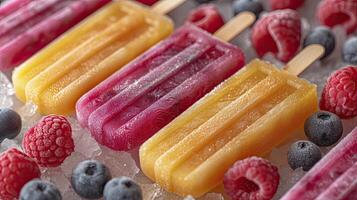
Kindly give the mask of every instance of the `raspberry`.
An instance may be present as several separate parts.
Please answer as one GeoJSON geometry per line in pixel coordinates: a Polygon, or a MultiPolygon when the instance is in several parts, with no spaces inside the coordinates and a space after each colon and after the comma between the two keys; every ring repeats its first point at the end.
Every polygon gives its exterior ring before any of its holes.
{"type": "Polygon", "coordinates": [[[149,5],[150,6],[156,3],[158,0],[136,0],[142,3],[143,4],[149,5]]]}
{"type": "Polygon", "coordinates": [[[224,25],[224,21],[222,17],[219,12],[218,8],[213,4],[207,4],[200,6],[196,9],[190,12],[186,20],[188,22],[192,23],[198,27],[211,33],[215,32],[224,25]]]}
{"type": "Polygon", "coordinates": [[[253,46],[256,50],[257,54],[261,57],[270,52],[274,54],[276,58],[284,62],[288,61],[294,57],[298,51],[300,47],[302,31],[301,30],[301,21],[298,13],[293,10],[288,9],[284,10],[280,10],[274,11],[264,16],[256,22],[253,28],[251,37],[253,46]]]}
{"type": "Polygon", "coordinates": [[[323,90],[322,95],[320,101],[320,109],[335,113],[335,114],[344,119],[351,118],[357,116],[357,66],[348,66],[341,69],[332,74],[329,78],[323,90]]]}
{"type": "Polygon", "coordinates": [[[14,148],[11,148],[5,152],[0,155],[0,199],[5,200],[10,200],[18,198],[21,189],[26,183],[35,178],[39,178],[41,174],[38,166],[35,161],[20,151],[14,148]]]}
{"type": "Polygon", "coordinates": [[[357,0],[325,0],[320,3],[318,7],[317,16],[321,24],[323,24],[327,26],[332,27],[339,25],[341,25],[346,29],[347,33],[351,33],[355,31],[357,28],[357,0]]]}
{"type": "Polygon", "coordinates": [[[247,200],[267,200],[272,198],[276,192],[278,187],[280,178],[277,167],[273,166],[270,162],[264,159],[257,157],[251,157],[243,160],[237,161],[226,173],[224,179],[224,184],[225,190],[230,197],[234,200],[242,199],[247,200]]]}
{"type": "Polygon", "coordinates": [[[270,5],[272,9],[272,10],[287,9],[294,9],[294,10],[300,7],[304,4],[305,0],[270,0],[270,5]]]}
{"type": "Polygon", "coordinates": [[[50,115],[43,118],[41,120],[36,126],[31,128],[25,135],[23,141],[23,147],[25,151],[30,157],[34,158],[39,165],[43,167],[56,167],[60,165],[74,150],[74,143],[72,137],[72,132],[70,124],[65,117],[61,116],[50,115]]]}

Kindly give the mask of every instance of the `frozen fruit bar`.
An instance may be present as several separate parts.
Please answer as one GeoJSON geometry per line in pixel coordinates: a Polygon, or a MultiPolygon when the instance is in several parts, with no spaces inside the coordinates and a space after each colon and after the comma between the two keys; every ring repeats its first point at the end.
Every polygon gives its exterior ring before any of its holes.
{"type": "Polygon", "coordinates": [[[37,105],[40,113],[45,114],[53,113],[58,114],[71,114],[75,109],[75,102],[85,93],[160,40],[168,36],[173,31],[173,25],[170,19],[162,15],[158,14],[139,4],[134,2],[123,0],[111,2],[102,9],[88,18],[80,24],[20,66],[14,73],[13,80],[17,96],[23,101],[28,101],[37,105]]]}
{"type": "Polygon", "coordinates": [[[258,156],[264,155],[283,142],[298,126],[303,124],[305,119],[317,109],[317,101],[316,86],[304,80],[300,79],[265,62],[258,60],[254,60],[203,98],[161,130],[140,147],[140,161],[143,172],[150,178],[161,185],[167,190],[183,196],[187,195],[200,196],[221,184],[225,173],[235,161],[254,155],[258,156]]]}
{"type": "Polygon", "coordinates": [[[244,64],[243,52],[237,47],[217,39],[192,25],[186,25],[179,29],[169,38],[163,41],[106,80],[82,97],[77,104],[77,116],[82,126],[88,127],[94,137],[98,142],[116,150],[127,150],[137,147],[154,134],[220,83],[241,68],[244,64]]]}
{"type": "Polygon", "coordinates": [[[20,64],[60,35],[89,15],[110,1],[111,0],[31,0],[12,0],[0,7],[0,70],[8,69],[20,64]]]}
{"type": "Polygon", "coordinates": [[[297,199],[314,200],[312,199],[321,200],[349,200],[356,199],[357,195],[357,127],[350,133],[319,162],[281,199],[284,200],[293,200],[297,199]]]}

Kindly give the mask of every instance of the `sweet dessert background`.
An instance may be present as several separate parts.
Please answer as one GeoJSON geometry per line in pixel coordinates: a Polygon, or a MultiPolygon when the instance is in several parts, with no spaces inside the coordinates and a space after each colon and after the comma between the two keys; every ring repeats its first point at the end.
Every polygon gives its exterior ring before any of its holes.
{"type": "MultiPolygon", "coordinates": [[[[72,200],[81,199],[72,191],[68,178],[71,174],[73,168],[81,161],[88,159],[96,159],[103,162],[111,169],[113,176],[127,176],[132,178],[139,183],[143,191],[144,199],[184,199],[166,192],[158,185],[152,182],[143,175],[139,168],[138,157],[138,148],[129,152],[115,152],[105,147],[99,145],[90,135],[87,130],[80,127],[74,115],[69,118],[72,125],[75,148],[75,152],[69,157],[65,161],[60,167],[54,168],[43,169],[42,174],[42,179],[51,181],[58,187],[59,187],[64,199],[72,200]]],[[[0,107],[9,107],[17,111],[23,118],[23,125],[21,133],[18,137],[13,140],[5,139],[0,146],[0,153],[11,147],[16,147],[20,148],[23,134],[43,117],[36,112],[36,106],[29,104],[24,104],[17,99],[14,94],[14,90],[10,81],[12,72],[8,71],[4,73],[0,73],[0,107]]],[[[298,77],[306,79],[318,86],[318,96],[320,96],[324,85],[329,75],[334,71],[346,65],[341,58],[341,49],[344,42],[348,37],[356,36],[356,33],[346,36],[343,30],[339,27],[333,29],[337,42],[334,52],[325,60],[316,62],[298,77]]],[[[274,164],[278,166],[281,179],[278,191],[274,199],[278,199],[307,172],[300,170],[293,171],[288,165],[286,156],[290,144],[298,138],[292,138],[291,141],[272,151],[267,157],[274,164]]],[[[303,20],[304,37],[312,28],[319,24],[315,18],[316,6],[320,0],[311,0],[305,2],[304,6],[298,10],[303,20]]],[[[239,46],[245,52],[247,64],[251,60],[257,57],[250,42],[250,35],[251,29],[248,29],[236,39],[230,42],[239,46]]],[[[180,7],[171,12],[169,15],[175,23],[176,27],[182,25],[189,10],[196,8],[198,4],[194,0],[189,0],[180,7]]],[[[232,0],[217,0],[212,2],[218,6],[226,21],[232,17],[232,0]]],[[[357,124],[357,117],[347,120],[343,120],[344,136],[352,130],[357,124]]],[[[215,200],[224,199],[219,193],[210,193],[201,198],[203,200],[215,200]]],[[[282,68],[283,64],[276,60],[271,54],[263,58],[282,68]]],[[[324,155],[325,154],[337,144],[322,149],[324,155]]],[[[296,133],[303,138],[303,130],[301,129],[296,133]]],[[[265,8],[268,9],[267,1],[261,0],[265,5],[265,8]]]]}

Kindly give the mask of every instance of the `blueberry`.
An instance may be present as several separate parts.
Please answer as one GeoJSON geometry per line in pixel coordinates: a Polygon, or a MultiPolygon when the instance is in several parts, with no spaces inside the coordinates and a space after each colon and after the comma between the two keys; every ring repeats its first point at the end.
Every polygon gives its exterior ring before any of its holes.
{"type": "Polygon", "coordinates": [[[305,133],[306,135],[309,139],[311,141],[319,146],[329,146],[337,142],[341,137],[343,132],[343,128],[341,120],[338,116],[332,113],[324,111],[319,111],[310,116],[305,122],[304,127],[305,133]]]}
{"type": "Polygon", "coordinates": [[[357,37],[352,37],[346,41],[343,47],[342,54],[344,62],[355,65],[357,65],[357,37]]]}
{"type": "Polygon", "coordinates": [[[0,108],[0,142],[2,142],[5,138],[12,139],[14,138],[20,133],[22,125],[21,118],[19,114],[12,110],[7,108],[0,108]]]}
{"type": "Polygon", "coordinates": [[[234,15],[236,15],[242,12],[247,11],[253,12],[256,16],[258,18],[260,14],[264,9],[262,4],[257,0],[236,0],[235,2],[234,0],[233,7],[234,15]]]}
{"type": "Polygon", "coordinates": [[[84,198],[91,199],[97,199],[103,196],[104,187],[107,182],[111,179],[111,174],[107,167],[98,161],[94,160],[88,160],[82,162],[78,164],[76,168],[73,170],[71,178],[71,184],[75,192],[80,196],[84,198]]]}
{"type": "Polygon", "coordinates": [[[294,143],[290,146],[290,148],[288,152],[288,162],[291,168],[295,170],[296,169],[302,167],[304,171],[308,171],[310,169],[320,160],[322,155],[321,154],[319,147],[313,143],[309,141],[305,141],[301,140],[294,143]]]}
{"type": "Polygon", "coordinates": [[[198,3],[201,4],[211,2],[213,0],[194,0],[198,3]]]}
{"type": "Polygon", "coordinates": [[[25,184],[21,190],[19,199],[22,200],[61,200],[62,198],[60,191],[56,188],[53,184],[46,181],[43,181],[36,179],[25,184]]]}
{"type": "Polygon", "coordinates": [[[303,47],[304,46],[305,47],[312,44],[318,44],[322,45],[325,49],[325,52],[321,59],[323,59],[327,57],[334,51],[336,43],[334,34],[332,32],[329,28],[323,26],[319,26],[311,31],[307,36],[304,41],[303,47]]]}
{"type": "Polygon", "coordinates": [[[104,200],[143,200],[141,188],[134,181],[127,177],[118,177],[120,178],[115,178],[108,182],[104,190],[104,200]]]}

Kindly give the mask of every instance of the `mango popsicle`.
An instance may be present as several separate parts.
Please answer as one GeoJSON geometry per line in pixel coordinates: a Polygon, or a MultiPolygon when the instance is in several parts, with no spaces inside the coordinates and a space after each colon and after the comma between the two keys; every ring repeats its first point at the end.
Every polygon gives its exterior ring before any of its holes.
{"type": "MultiPolygon", "coordinates": [[[[140,161],[143,172],[151,179],[158,183],[167,190],[182,196],[189,195],[200,196],[210,191],[221,184],[225,172],[236,161],[251,156],[260,156],[269,152],[276,146],[282,143],[289,135],[293,131],[303,124],[306,118],[317,109],[317,97],[316,86],[266,62],[256,59],[230,78],[224,82],[178,117],[142,145],[140,149],[140,161]]],[[[296,64],[309,65],[309,57],[301,62],[301,58],[312,53],[306,50],[300,56],[289,63],[295,71],[301,72],[295,68],[296,64]]]]}
{"type": "Polygon", "coordinates": [[[110,1],[111,0],[79,0],[75,1],[69,0],[13,0],[8,2],[0,7],[0,70],[4,70],[12,68],[21,63],[45,46],[57,37],[89,15],[110,1]]]}
{"type": "Polygon", "coordinates": [[[17,96],[20,100],[35,103],[38,107],[38,111],[43,114],[71,114],[74,110],[76,101],[85,93],[150,47],[170,34],[173,29],[173,25],[170,19],[160,14],[170,10],[172,5],[176,5],[183,2],[183,0],[170,1],[166,0],[158,3],[158,5],[151,10],[137,3],[131,1],[121,0],[119,1],[113,1],[91,16],[74,28],[16,69],[13,78],[14,85],[17,96]]]}

